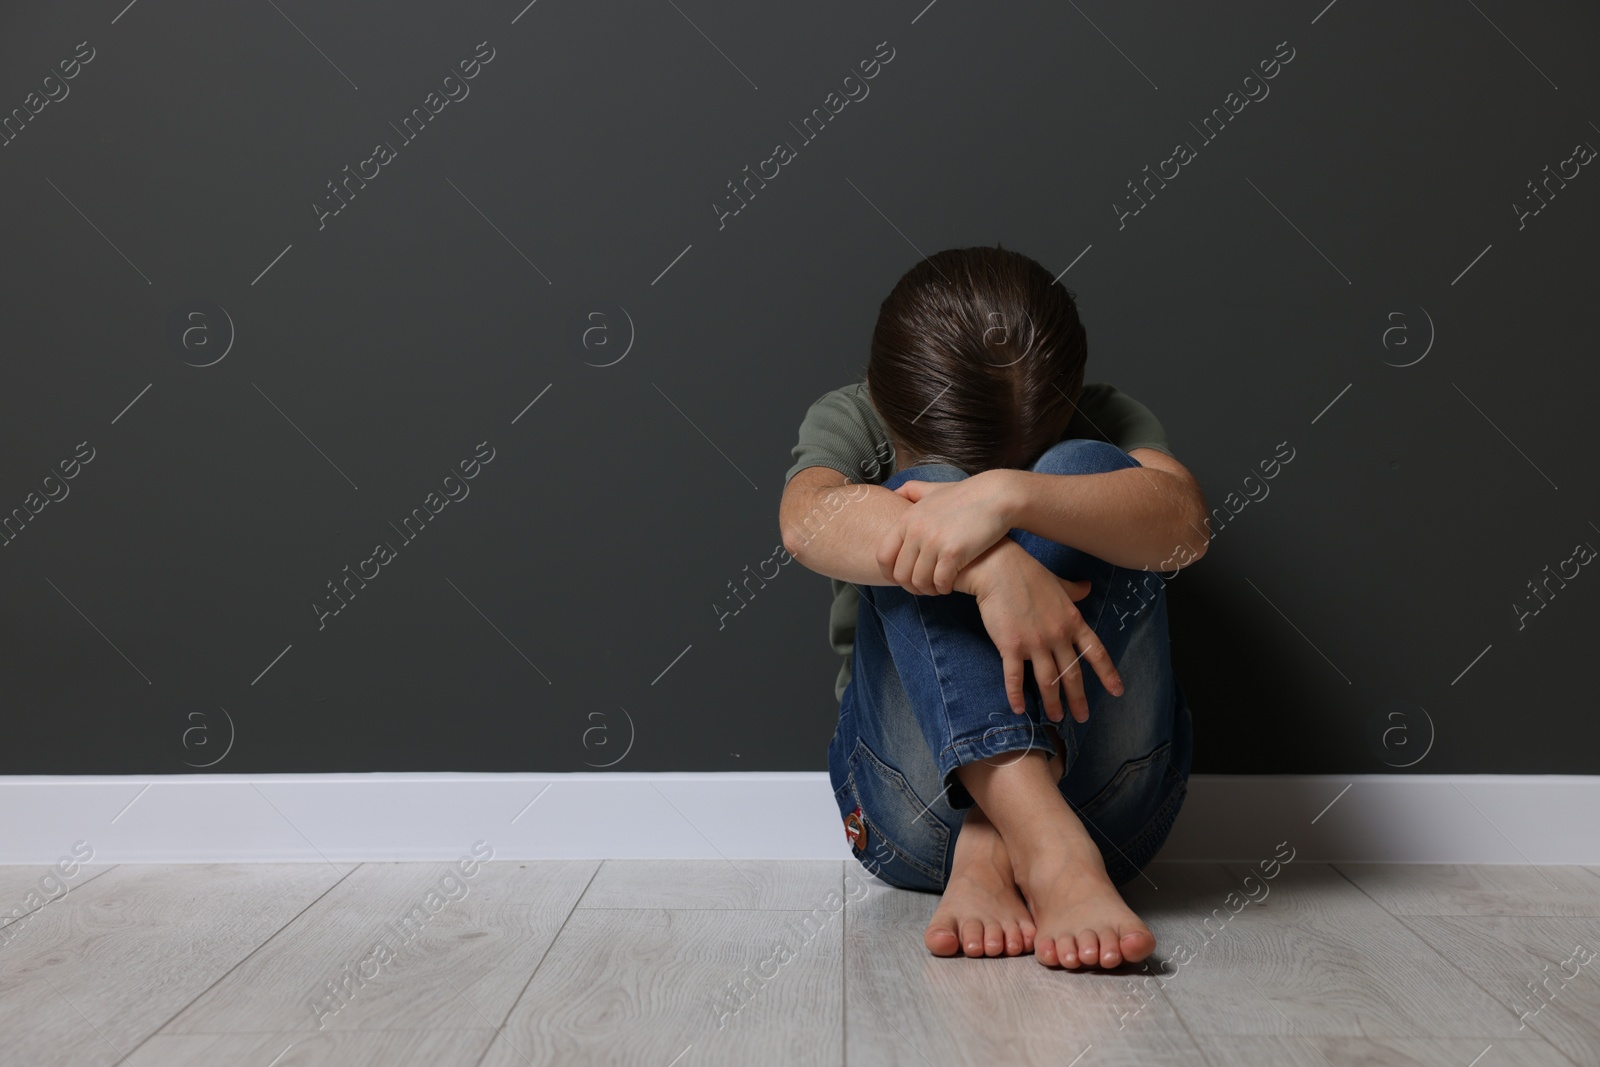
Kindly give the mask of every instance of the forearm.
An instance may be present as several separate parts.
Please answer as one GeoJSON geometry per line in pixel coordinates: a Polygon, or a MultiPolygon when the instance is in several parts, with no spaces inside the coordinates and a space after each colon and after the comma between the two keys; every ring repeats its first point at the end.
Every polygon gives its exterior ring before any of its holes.
{"type": "Polygon", "coordinates": [[[1065,475],[1013,470],[1011,525],[1077,549],[1121,567],[1165,571],[1202,556],[1209,541],[1204,502],[1171,473],[1142,466],[1092,474],[1065,475]]]}
{"type": "Polygon", "coordinates": [[[794,508],[782,517],[782,533],[785,549],[808,569],[827,576],[863,585],[893,585],[897,583],[884,576],[875,556],[878,544],[903,511],[913,504],[885,487],[871,484],[849,484],[802,491],[794,508]]]}
{"type": "MultiPolygon", "coordinates": [[[[808,570],[861,585],[897,585],[883,574],[876,557],[877,546],[890,527],[913,502],[879,485],[855,484],[804,491],[793,511],[782,518],[785,549],[808,570]]],[[[976,595],[980,572],[1002,566],[1036,562],[1014,539],[1004,535],[958,573],[953,590],[976,595]]]]}

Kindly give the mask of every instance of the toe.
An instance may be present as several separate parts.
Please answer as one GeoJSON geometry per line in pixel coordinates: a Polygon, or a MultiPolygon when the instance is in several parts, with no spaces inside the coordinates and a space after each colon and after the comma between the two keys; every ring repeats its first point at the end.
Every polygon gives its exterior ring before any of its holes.
{"type": "Polygon", "coordinates": [[[1040,964],[1051,967],[1057,966],[1061,963],[1057,953],[1057,943],[1049,937],[1037,937],[1034,944],[1034,952],[1037,960],[1040,964]]]}
{"type": "Polygon", "coordinates": [[[985,955],[989,957],[997,957],[1005,951],[1005,935],[1001,926],[996,920],[984,923],[984,947],[985,955]]]}
{"type": "Polygon", "coordinates": [[[981,957],[984,953],[984,946],[983,942],[984,934],[983,925],[979,920],[969,919],[961,922],[961,943],[967,957],[981,957]]]}
{"type": "Polygon", "coordinates": [[[957,955],[960,951],[960,944],[953,920],[943,917],[935,917],[925,932],[925,944],[931,953],[937,956],[946,957],[957,955]]]}
{"type": "Polygon", "coordinates": [[[1035,952],[1036,927],[1030,922],[1023,921],[1020,925],[1024,954],[1035,952]]]}
{"type": "Polygon", "coordinates": [[[1136,963],[1148,958],[1153,952],[1155,947],[1155,938],[1151,932],[1141,926],[1136,926],[1121,933],[1120,944],[1122,956],[1127,962],[1136,963]]]}
{"type": "Polygon", "coordinates": [[[1056,944],[1061,966],[1068,968],[1077,968],[1080,964],[1076,939],[1069,936],[1058,939],[1056,944]]]}
{"type": "Polygon", "coordinates": [[[1078,959],[1083,966],[1093,966],[1097,964],[1099,959],[1099,948],[1097,934],[1092,930],[1083,930],[1077,937],[1078,959]]]}
{"type": "Polygon", "coordinates": [[[1106,928],[1098,931],[1098,940],[1101,955],[1098,962],[1102,967],[1111,968],[1119,966],[1122,961],[1117,930],[1110,928],[1106,928]]]}
{"type": "Polygon", "coordinates": [[[1023,941],[1021,929],[1016,922],[1005,922],[1002,927],[1005,943],[1005,956],[1012,957],[1022,954],[1023,949],[1023,941]]]}

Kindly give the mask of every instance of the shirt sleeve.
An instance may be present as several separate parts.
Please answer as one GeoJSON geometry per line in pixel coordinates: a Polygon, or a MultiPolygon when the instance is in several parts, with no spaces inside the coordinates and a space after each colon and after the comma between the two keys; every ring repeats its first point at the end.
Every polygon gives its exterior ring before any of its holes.
{"type": "Polygon", "coordinates": [[[1105,383],[1084,384],[1079,400],[1078,415],[1094,432],[1081,435],[1099,437],[1127,452],[1140,448],[1151,448],[1173,457],[1173,452],[1162,425],[1150,409],[1129,395],[1105,383]]]}
{"type": "Polygon", "coordinates": [[[800,426],[797,442],[790,451],[794,462],[785,475],[785,485],[799,471],[812,466],[825,466],[840,471],[850,482],[880,484],[892,473],[893,449],[864,392],[864,383],[857,383],[827,392],[811,404],[800,426]]]}

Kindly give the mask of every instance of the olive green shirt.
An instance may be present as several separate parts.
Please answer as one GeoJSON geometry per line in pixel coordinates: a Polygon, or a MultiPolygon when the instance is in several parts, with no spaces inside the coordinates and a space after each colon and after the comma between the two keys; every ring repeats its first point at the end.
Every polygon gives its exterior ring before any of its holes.
{"type": "MultiPolygon", "coordinates": [[[[871,405],[865,381],[829,391],[811,404],[801,424],[797,443],[791,451],[795,462],[786,473],[785,483],[801,470],[813,466],[827,466],[844,474],[852,483],[882,484],[898,470],[885,426],[871,405]]],[[[1147,407],[1107,383],[1084,383],[1076,411],[1062,439],[1086,438],[1110,442],[1128,453],[1137,448],[1151,448],[1171,455],[1171,449],[1161,424],[1147,407]]],[[[844,658],[835,685],[835,697],[840,701],[849,682],[859,596],[854,584],[832,577],[833,598],[828,627],[830,646],[844,658]]]]}

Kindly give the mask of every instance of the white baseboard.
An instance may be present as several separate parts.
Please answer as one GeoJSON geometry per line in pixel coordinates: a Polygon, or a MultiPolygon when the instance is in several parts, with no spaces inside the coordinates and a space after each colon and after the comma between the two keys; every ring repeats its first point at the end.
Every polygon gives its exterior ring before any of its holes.
{"type": "MultiPolygon", "coordinates": [[[[363,774],[292,775],[0,776],[0,864],[52,864],[82,841],[93,848],[93,863],[453,861],[481,839],[493,847],[495,859],[604,858],[743,858],[844,859],[850,856],[826,772],[781,773],[363,774]]],[[[1600,865],[1600,777],[1471,775],[1197,776],[1161,860],[1255,862],[1288,840],[1300,859],[1317,861],[1600,865]]]]}

